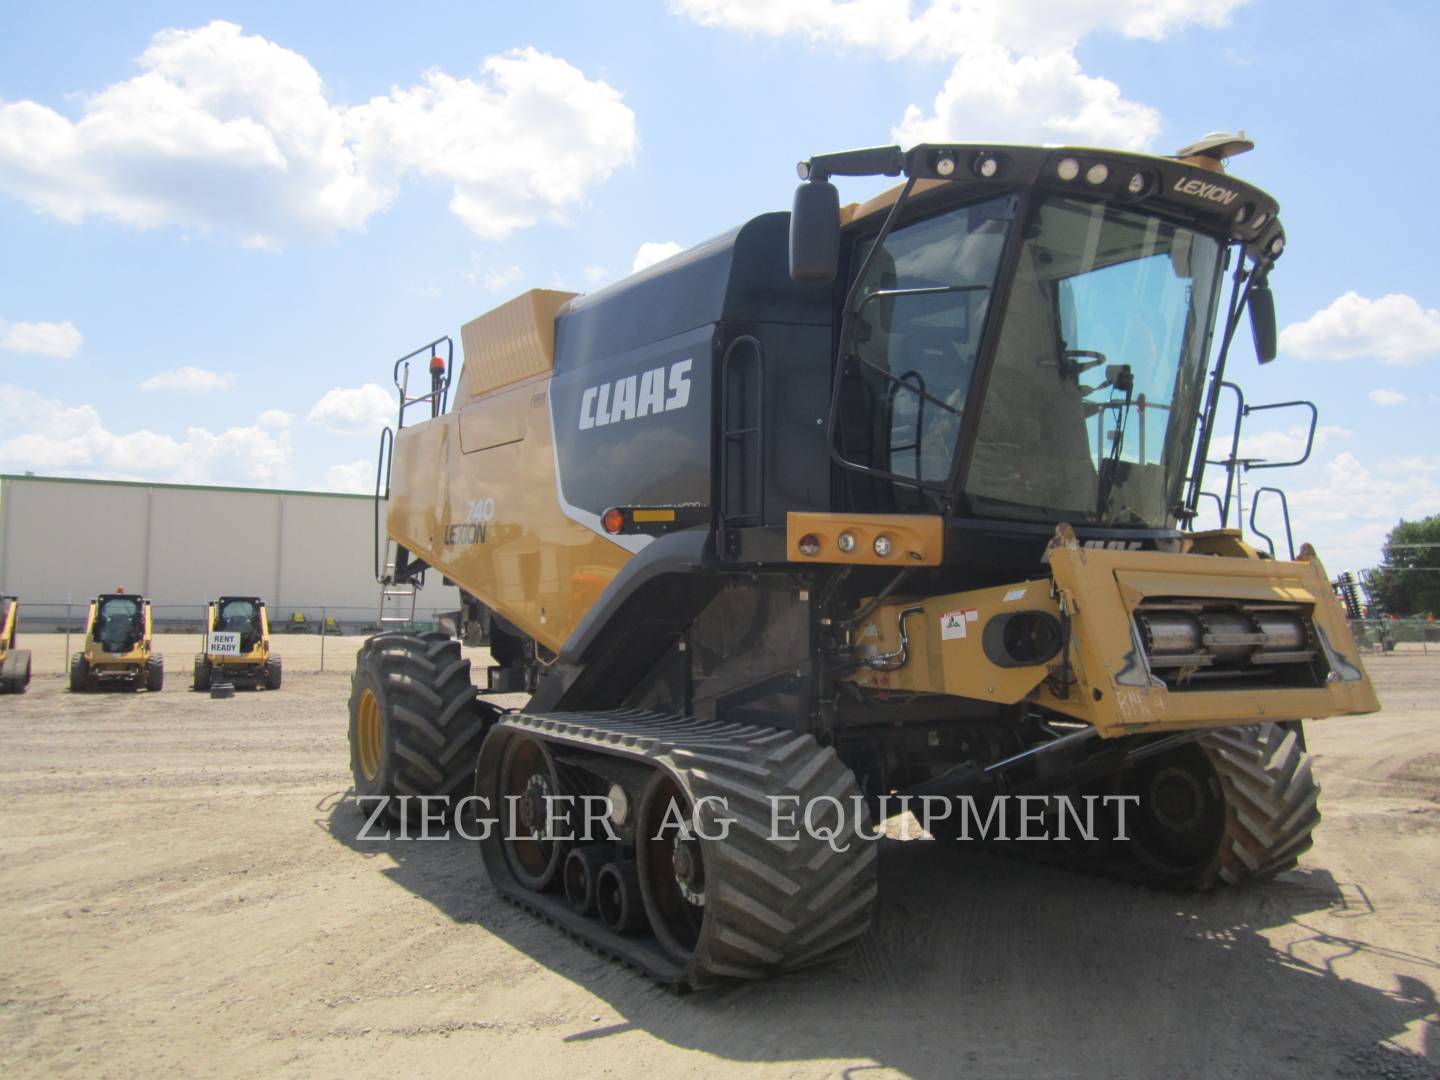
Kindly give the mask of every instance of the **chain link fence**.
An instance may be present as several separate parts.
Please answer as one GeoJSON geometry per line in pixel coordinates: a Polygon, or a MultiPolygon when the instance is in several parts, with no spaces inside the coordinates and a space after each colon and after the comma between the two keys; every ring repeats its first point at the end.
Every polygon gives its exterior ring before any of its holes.
{"type": "MultiPolygon", "coordinates": [[[[267,605],[273,651],[283,657],[288,671],[347,671],[352,669],[357,640],[380,631],[379,605],[360,606],[319,603],[291,604],[267,605]]],[[[82,647],[90,601],[30,601],[21,597],[18,628],[18,646],[32,651],[34,672],[56,674],[68,670],[69,656],[82,647]]],[[[156,650],[166,654],[166,668],[179,673],[190,664],[191,654],[203,650],[203,629],[208,600],[190,604],[152,604],[152,623],[156,650]]],[[[438,630],[455,634],[457,611],[416,605],[412,622],[401,624],[386,622],[386,629],[438,630]]]]}
{"type": "Polygon", "coordinates": [[[1350,627],[1361,650],[1368,653],[1379,654],[1397,652],[1440,655],[1440,623],[1417,619],[1350,619],[1350,627]]]}

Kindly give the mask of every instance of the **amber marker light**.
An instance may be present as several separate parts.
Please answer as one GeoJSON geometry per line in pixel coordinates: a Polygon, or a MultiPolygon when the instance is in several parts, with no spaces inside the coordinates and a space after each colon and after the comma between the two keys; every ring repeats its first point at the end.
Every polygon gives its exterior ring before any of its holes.
{"type": "Polygon", "coordinates": [[[625,521],[623,512],[616,508],[610,508],[603,514],[602,523],[607,532],[614,534],[620,533],[624,526],[625,521]]]}

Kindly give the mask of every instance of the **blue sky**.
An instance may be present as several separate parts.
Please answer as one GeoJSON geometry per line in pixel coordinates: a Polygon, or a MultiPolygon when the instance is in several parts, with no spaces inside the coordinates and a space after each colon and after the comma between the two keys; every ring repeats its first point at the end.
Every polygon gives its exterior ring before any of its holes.
{"type": "MultiPolygon", "coordinates": [[[[826,149],[932,138],[1116,144],[1167,153],[1210,130],[1244,128],[1259,146],[1231,169],[1279,198],[1291,243],[1272,279],[1283,333],[1281,360],[1260,370],[1243,347],[1232,366],[1253,402],[1312,397],[1321,409],[1322,439],[1304,469],[1254,475],[1289,489],[1298,540],[1313,540],[1332,571],[1374,564],[1380,540],[1397,519],[1440,512],[1440,443],[1431,420],[1440,401],[1440,288],[1431,261],[1440,237],[1432,202],[1437,104],[1427,85],[1440,18],[1429,3],[1307,4],[1270,0],[1118,0],[1106,5],[1027,0],[655,0],[649,3],[445,4],[165,4],[13,6],[0,16],[0,471],[353,490],[371,483],[376,428],[389,414],[389,361],[531,286],[587,291],[626,274],[642,258],[700,241],[761,212],[789,205],[795,160],[826,149]]],[[[1255,422],[1248,452],[1276,459],[1297,443],[1291,422],[1255,422]]],[[[862,199],[880,185],[850,181],[841,196],[862,199]]]]}

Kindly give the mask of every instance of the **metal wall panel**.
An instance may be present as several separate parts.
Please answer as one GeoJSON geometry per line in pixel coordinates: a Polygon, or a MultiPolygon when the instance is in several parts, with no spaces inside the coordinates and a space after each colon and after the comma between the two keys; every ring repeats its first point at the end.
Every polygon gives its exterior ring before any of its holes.
{"type": "Polygon", "coordinates": [[[63,603],[69,595],[77,601],[122,587],[139,593],[145,586],[147,493],[144,488],[48,482],[40,479],[5,479],[0,485],[0,589],[12,594],[63,603]]]}
{"type": "MultiPolygon", "coordinates": [[[[262,490],[6,477],[0,478],[0,590],[22,596],[22,617],[38,615],[37,606],[78,603],[118,587],[150,597],[157,606],[157,618],[196,619],[204,601],[223,594],[252,594],[266,599],[276,623],[300,609],[314,625],[326,607],[350,628],[374,620],[380,591],[373,579],[373,504],[370,498],[262,490]]],[[[434,572],[417,602],[417,617],[428,620],[433,610],[452,610],[460,605],[457,589],[443,587],[434,572]]]]}

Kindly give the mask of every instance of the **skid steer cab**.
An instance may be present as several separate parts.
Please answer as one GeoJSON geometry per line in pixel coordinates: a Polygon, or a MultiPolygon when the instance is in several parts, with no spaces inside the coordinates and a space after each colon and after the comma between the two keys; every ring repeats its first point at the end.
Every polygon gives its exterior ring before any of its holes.
{"type": "Polygon", "coordinates": [[[203,651],[194,657],[193,690],[208,691],[216,684],[247,685],[254,689],[278,690],[282,682],[282,659],[271,651],[268,619],[264,602],[257,597],[222,597],[207,606],[203,651]]]}
{"type": "Polygon", "coordinates": [[[72,656],[70,667],[70,692],[91,692],[110,686],[133,691],[141,689],[161,691],[164,677],[163,657],[152,650],[152,608],[150,600],[118,591],[111,594],[101,594],[89,605],[83,650],[72,656]]]}
{"type": "Polygon", "coordinates": [[[15,596],[0,596],[0,693],[23,693],[28,688],[31,674],[31,651],[16,648],[19,602],[15,596]]]}

